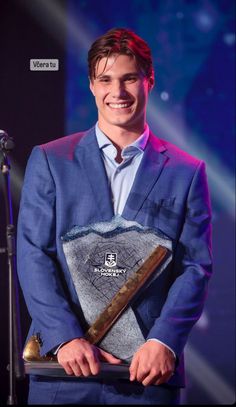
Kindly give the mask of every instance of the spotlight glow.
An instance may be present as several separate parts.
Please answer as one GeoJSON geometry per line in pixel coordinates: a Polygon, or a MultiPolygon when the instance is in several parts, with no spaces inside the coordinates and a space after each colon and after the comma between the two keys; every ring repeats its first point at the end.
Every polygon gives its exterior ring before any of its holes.
{"type": "Polygon", "coordinates": [[[173,112],[164,112],[158,105],[158,99],[155,103],[154,99],[150,99],[147,112],[147,115],[150,126],[157,134],[161,138],[169,140],[190,154],[205,161],[207,165],[207,172],[212,196],[216,199],[217,203],[231,215],[234,220],[235,216],[235,190],[234,175],[230,173],[230,172],[213,152],[208,150],[207,146],[202,142],[201,137],[195,134],[185,126],[187,125],[183,122],[181,123],[180,117],[176,117],[173,112]]]}

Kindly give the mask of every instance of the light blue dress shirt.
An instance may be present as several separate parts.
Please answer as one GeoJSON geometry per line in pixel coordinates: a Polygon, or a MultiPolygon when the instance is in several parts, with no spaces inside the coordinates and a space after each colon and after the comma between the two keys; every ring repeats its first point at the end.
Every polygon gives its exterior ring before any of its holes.
{"type": "Polygon", "coordinates": [[[107,137],[100,129],[96,123],[96,135],[99,147],[101,151],[112,195],[114,211],[114,215],[121,215],[128,197],[130,191],[134,181],[135,176],[143,156],[144,151],[149,137],[149,128],[147,124],[144,131],[144,133],[132,143],[124,148],[121,153],[123,161],[119,163],[115,160],[117,153],[117,149],[107,137]]]}

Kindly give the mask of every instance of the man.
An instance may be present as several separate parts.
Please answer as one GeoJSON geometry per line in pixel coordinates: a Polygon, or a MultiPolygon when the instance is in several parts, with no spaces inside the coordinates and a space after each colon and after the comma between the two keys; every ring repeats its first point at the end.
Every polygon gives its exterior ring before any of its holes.
{"type": "Polygon", "coordinates": [[[179,404],[179,388],[184,386],[183,350],[191,329],[201,314],[207,291],[207,285],[211,272],[211,211],[204,163],[182,151],[175,146],[153,135],[146,122],[146,107],[149,93],[155,83],[150,49],[146,42],[128,29],[112,29],[94,42],[88,54],[90,89],[94,96],[98,111],[98,122],[94,128],[34,148],[27,167],[22,195],[18,226],[18,269],[20,281],[32,320],[31,333],[39,334],[41,342],[41,355],[52,352],[57,354],[58,361],[68,374],[81,378],[66,380],[56,378],[31,376],[29,404],[179,404]],[[124,218],[159,230],[171,239],[173,244],[173,261],[161,278],[154,281],[132,305],[147,340],[134,354],[130,366],[130,379],[113,381],[96,378],[102,360],[116,365],[122,362],[113,355],[91,344],[85,339],[79,300],[69,273],[62,247],[61,237],[75,225],[86,226],[95,222],[110,221],[115,214],[120,214],[124,218]]]}

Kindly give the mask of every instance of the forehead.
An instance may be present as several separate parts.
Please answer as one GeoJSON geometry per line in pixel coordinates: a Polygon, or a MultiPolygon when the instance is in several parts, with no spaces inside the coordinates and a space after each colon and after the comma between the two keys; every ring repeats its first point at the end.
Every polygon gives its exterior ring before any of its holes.
{"type": "Polygon", "coordinates": [[[95,67],[95,76],[97,77],[101,75],[117,76],[121,76],[126,74],[129,73],[140,73],[140,71],[137,66],[135,58],[132,56],[120,54],[112,54],[112,55],[108,57],[104,57],[99,61],[98,62],[95,67]]]}

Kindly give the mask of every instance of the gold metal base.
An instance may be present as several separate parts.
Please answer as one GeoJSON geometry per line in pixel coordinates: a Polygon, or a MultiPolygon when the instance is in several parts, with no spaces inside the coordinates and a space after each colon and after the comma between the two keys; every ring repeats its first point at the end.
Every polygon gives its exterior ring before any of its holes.
{"type": "Polygon", "coordinates": [[[55,354],[55,356],[51,355],[47,355],[41,356],[40,353],[40,340],[38,335],[34,335],[32,336],[31,336],[26,345],[23,352],[23,358],[26,362],[39,361],[56,361],[57,359],[55,354]]]}

